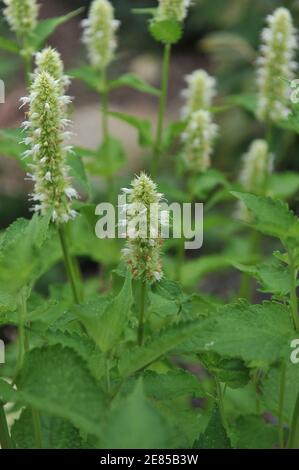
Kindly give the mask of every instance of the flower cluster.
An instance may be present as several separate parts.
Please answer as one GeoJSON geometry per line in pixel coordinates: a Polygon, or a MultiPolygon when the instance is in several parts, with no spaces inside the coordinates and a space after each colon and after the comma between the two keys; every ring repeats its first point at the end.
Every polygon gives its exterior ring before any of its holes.
{"type": "Polygon", "coordinates": [[[18,37],[22,38],[32,33],[35,28],[37,24],[37,20],[39,9],[39,7],[36,0],[3,0],[6,5],[6,7],[3,12],[9,25],[11,29],[18,37]]]}
{"type": "Polygon", "coordinates": [[[135,279],[139,279],[145,282],[151,282],[159,281],[163,277],[161,255],[161,247],[162,243],[161,230],[162,226],[168,226],[168,211],[162,210],[161,204],[162,198],[162,194],[157,192],[156,184],[145,174],[141,172],[140,176],[136,177],[133,181],[130,189],[123,188],[123,192],[128,202],[121,207],[125,216],[123,220],[125,222],[127,238],[126,246],[123,250],[123,256],[125,260],[131,268],[132,274],[135,279]]]}
{"type": "Polygon", "coordinates": [[[252,142],[248,152],[243,157],[243,168],[240,175],[240,181],[244,189],[248,192],[256,194],[261,194],[265,193],[265,191],[268,175],[273,171],[273,156],[270,154],[267,142],[261,139],[259,139],[252,142]]]}
{"type": "Polygon", "coordinates": [[[286,80],[291,80],[297,67],[295,60],[295,51],[297,44],[297,39],[290,12],[286,8],[280,7],[272,14],[267,17],[268,26],[262,32],[262,38],[261,55],[258,60],[258,75],[257,79],[258,87],[258,105],[257,114],[260,119],[266,121],[276,121],[284,119],[288,115],[289,111],[287,104],[288,100],[288,85],[286,80]]]}
{"type": "Polygon", "coordinates": [[[159,0],[158,12],[157,14],[158,18],[175,20],[181,22],[186,18],[190,4],[191,4],[191,0],[159,0]]]}
{"type": "Polygon", "coordinates": [[[65,139],[69,138],[70,133],[66,129],[69,124],[66,112],[67,105],[71,102],[71,98],[61,93],[61,83],[48,73],[44,71],[35,75],[29,96],[21,99],[23,105],[29,104],[28,120],[22,124],[27,133],[24,143],[30,147],[24,154],[24,158],[29,157],[31,161],[29,165],[31,172],[28,176],[34,183],[34,191],[31,198],[34,203],[33,210],[44,215],[50,212],[54,223],[64,223],[76,216],[76,212],[71,207],[71,200],[77,197],[77,192],[72,186],[68,175],[69,169],[66,163],[67,154],[72,151],[72,147],[65,144],[65,139]]]}
{"type": "Polygon", "coordinates": [[[87,47],[90,61],[93,66],[98,69],[106,68],[111,62],[113,60],[115,51],[117,46],[116,36],[115,34],[119,26],[120,22],[114,18],[114,8],[108,0],[93,0],[90,9],[88,18],[82,21],[82,25],[84,29],[83,40],[87,47]]]}
{"type": "Polygon", "coordinates": [[[201,109],[207,109],[211,107],[212,101],[216,94],[216,80],[212,77],[204,70],[196,70],[191,74],[186,76],[187,88],[183,90],[182,94],[186,102],[182,110],[183,118],[188,118],[192,113],[201,109]]]}
{"type": "Polygon", "coordinates": [[[50,75],[56,80],[60,82],[61,86],[61,91],[63,93],[70,84],[70,80],[68,76],[64,75],[64,66],[60,55],[57,50],[51,47],[47,47],[40,52],[36,53],[36,69],[34,73],[35,76],[42,72],[46,72],[50,75]]]}
{"type": "Polygon", "coordinates": [[[217,134],[218,126],[212,122],[211,114],[205,110],[200,110],[193,113],[190,118],[185,131],[182,136],[184,144],[184,151],[183,156],[189,168],[197,172],[204,172],[209,168],[211,163],[210,159],[213,149],[213,144],[217,134]]]}

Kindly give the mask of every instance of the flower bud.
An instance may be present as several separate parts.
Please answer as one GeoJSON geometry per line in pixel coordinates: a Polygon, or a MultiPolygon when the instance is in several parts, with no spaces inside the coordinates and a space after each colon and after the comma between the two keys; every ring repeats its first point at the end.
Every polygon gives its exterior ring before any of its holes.
{"type": "Polygon", "coordinates": [[[188,9],[191,3],[191,0],[159,0],[158,12],[157,14],[159,18],[163,19],[175,20],[179,22],[183,21],[187,17],[188,9]]]}
{"type": "Polygon", "coordinates": [[[83,41],[86,45],[88,50],[89,59],[91,63],[95,68],[100,69],[106,68],[110,64],[113,59],[117,45],[116,36],[116,32],[119,26],[120,22],[114,19],[114,9],[111,3],[107,0],[93,0],[89,13],[89,17],[82,22],[82,25],[84,29],[83,37],[83,41]]]}
{"type": "Polygon", "coordinates": [[[130,267],[134,278],[151,283],[160,280],[163,276],[162,268],[161,251],[162,240],[161,233],[161,228],[168,225],[168,212],[162,210],[161,204],[162,194],[158,193],[156,185],[146,174],[142,173],[132,181],[130,190],[125,188],[123,190],[128,202],[122,207],[126,214],[126,223],[127,241],[126,246],[123,250],[123,257],[130,267]]]}
{"type": "Polygon", "coordinates": [[[60,55],[58,51],[51,47],[47,47],[40,52],[36,53],[35,58],[36,56],[36,69],[34,73],[36,75],[42,72],[46,72],[53,77],[53,78],[61,83],[61,89],[62,93],[70,84],[70,79],[64,73],[64,66],[60,55]]]}
{"type": "Polygon", "coordinates": [[[191,74],[186,76],[187,87],[182,93],[186,101],[186,103],[182,111],[183,117],[188,118],[192,113],[201,109],[208,109],[212,106],[212,101],[216,94],[215,85],[216,87],[216,80],[212,77],[204,70],[197,70],[191,74]]]}
{"type": "Polygon", "coordinates": [[[44,215],[50,211],[54,223],[64,223],[76,216],[76,212],[71,207],[71,200],[77,197],[77,192],[72,186],[68,175],[69,169],[66,163],[66,157],[71,148],[64,143],[69,134],[66,129],[69,122],[66,116],[66,106],[71,102],[71,98],[61,93],[61,84],[46,72],[36,74],[31,88],[29,97],[22,98],[23,104],[29,104],[28,120],[23,123],[23,128],[28,132],[24,142],[30,148],[24,153],[24,157],[30,157],[32,163],[28,164],[31,171],[28,176],[34,183],[34,191],[31,198],[34,203],[33,210],[44,215]]]}
{"type": "Polygon", "coordinates": [[[213,151],[213,145],[217,134],[218,126],[212,122],[211,114],[205,110],[200,110],[193,113],[190,117],[186,130],[182,135],[182,139],[184,143],[184,147],[183,156],[189,168],[197,172],[204,172],[211,166],[211,155],[213,151]]]}
{"type": "Polygon", "coordinates": [[[9,25],[11,29],[18,37],[22,38],[32,33],[35,28],[37,24],[37,16],[38,18],[39,7],[36,0],[3,0],[6,5],[7,5],[3,12],[9,25]]]}
{"type": "Polygon", "coordinates": [[[297,68],[297,64],[295,61],[295,52],[297,45],[297,40],[290,12],[286,8],[280,7],[267,17],[268,26],[262,31],[262,39],[261,54],[258,60],[258,75],[257,79],[258,89],[258,99],[257,114],[259,118],[264,121],[278,121],[286,118],[289,112],[288,104],[289,94],[289,89],[287,80],[291,80],[294,76],[294,72],[297,68]]]}

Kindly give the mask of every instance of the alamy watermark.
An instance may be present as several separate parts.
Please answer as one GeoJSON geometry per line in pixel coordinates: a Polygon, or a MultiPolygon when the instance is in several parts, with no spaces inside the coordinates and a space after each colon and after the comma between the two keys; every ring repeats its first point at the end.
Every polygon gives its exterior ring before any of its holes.
{"type": "Polygon", "coordinates": [[[292,349],[292,353],[291,354],[290,359],[293,365],[294,364],[299,364],[299,339],[294,339],[291,343],[290,345],[292,349]]]}
{"type": "Polygon", "coordinates": [[[0,104],[4,104],[5,102],[5,84],[3,80],[0,80],[0,104]]]}
{"type": "Polygon", "coordinates": [[[127,203],[126,194],[118,196],[118,202],[117,207],[110,203],[106,202],[100,203],[96,208],[95,214],[100,217],[95,228],[96,237],[103,239],[125,238],[136,239],[157,239],[155,238],[167,239],[171,238],[178,239],[185,239],[184,246],[186,250],[193,250],[200,249],[203,244],[203,203],[184,203],[182,204],[175,202],[168,204],[164,202],[158,204],[154,203],[146,207],[142,204],[138,203],[127,203]]]}

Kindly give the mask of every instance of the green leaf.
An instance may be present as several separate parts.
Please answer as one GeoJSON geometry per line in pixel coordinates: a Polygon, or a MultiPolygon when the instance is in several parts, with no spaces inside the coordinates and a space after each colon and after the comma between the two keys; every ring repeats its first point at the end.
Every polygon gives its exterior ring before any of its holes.
{"type": "Polygon", "coordinates": [[[254,225],[255,228],[265,234],[276,237],[282,240],[286,240],[289,238],[297,238],[299,235],[299,220],[289,208],[286,204],[279,200],[275,200],[268,197],[262,197],[246,193],[232,192],[233,195],[242,201],[253,214],[255,218],[254,225]]]}
{"type": "Polygon", "coordinates": [[[221,357],[217,354],[209,352],[200,355],[200,359],[203,364],[213,376],[217,377],[220,381],[224,383],[228,386],[232,388],[240,388],[246,386],[250,379],[249,371],[246,367],[243,361],[239,359],[228,359],[221,357]]]}
{"type": "Polygon", "coordinates": [[[275,172],[269,177],[267,185],[268,185],[268,190],[270,195],[275,198],[287,200],[296,194],[299,190],[299,173],[290,172],[278,173],[275,172]]]}
{"type": "Polygon", "coordinates": [[[178,42],[181,38],[183,33],[182,27],[180,23],[174,20],[160,20],[156,18],[151,21],[150,25],[149,30],[151,34],[156,41],[161,42],[165,44],[174,44],[178,42]]]}
{"type": "Polygon", "coordinates": [[[278,437],[277,430],[277,426],[265,423],[261,417],[252,415],[247,415],[245,416],[240,416],[232,426],[232,438],[234,442],[234,447],[238,449],[273,449],[277,444],[278,437]]]}
{"type": "Polygon", "coordinates": [[[62,16],[43,20],[38,22],[38,24],[32,36],[31,42],[31,46],[36,50],[42,47],[43,43],[52,35],[59,26],[64,24],[69,20],[78,15],[84,10],[84,8],[81,8],[62,16]]]}
{"type": "Polygon", "coordinates": [[[109,83],[109,89],[111,90],[122,87],[129,87],[141,92],[153,95],[159,97],[160,95],[160,90],[150,85],[140,78],[134,74],[128,73],[123,75],[117,79],[109,83]]]}
{"type": "Polygon", "coordinates": [[[98,71],[93,68],[94,67],[88,66],[81,66],[81,67],[69,70],[67,73],[70,77],[81,80],[86,83],[87,86],[93,90],[99,92],[103,91],[102,83],[102,79],[98,71]]]}
{"type": "Polygon", "coordinates": [[[195,396],[203,393],[203,388],[199,380],[194,375],[182,370],[175,370],[173,371],[169,371],[165,374],[158,374],[148,371],[143,375],[144,386],[146,395],[156,400],[173,400],[182,397],[195,396]]]}
{"type": "Polygon", "coordinates": [[[194,195],[195,195],[201,200],[206,199],[210,193],[218,187],[223,187],[228,188],[229,184],[225,176],[220,172],[214,169],[209,169],[208,171],[202,174],[196,176],[196,178],[192,181],[192,185],[191,189],[194,195]]]}
{"type": "Polygon", "coordinates": [[[193,334],[195,328],[199,325],[200,321],[195,321],[188,323],[181,323],[175,326],[171,327],[152,338],[147,341],[144,346],[132,349],[132,350],[122,355],[119,361],[119,371],[121,376],[127,376],[132,374],[137,371],[146,367],[176,347],[193,334]]]}
{"type": "Polygon", "coordinates": [[[293,327],[289,308],[282,304],[274,302],[266,302],[256,305],[250,305],[245,302],[239,302],[235,304],[219,307],[218,312],[200,323],[200,328],[195,329],[189,339],[178,349],[182,353],[191,353],[212,351],[217,353],[222,356],[229,358],[238,358],[246,362],[255,361],[274,362],[287,354],[290,342],[294,335],[293,327]]]}
{"type": "Polygon", "coordinates": [[[231,449],[231,442],[221,421],[221,417],[218,408],[215,408],[207,428],[205,432],[201,434],[199,438],[195,443],[193,449],[231,449]]]}
{"type": "Polygon", "coordinates": [[[157,8],[135,8],[131,10],[133,14],[142,15],[155,15],[157,8]]]}
{"type": "MultiPolygon", "coordinates": [[[[299,391],[299,369],[298,364],[293,364],[290,359],[290,357],[292,350],[290,346],[291,340],[288,343],[288,350],[284,357],[286,362],[285,393],[283,413],[284,419],[287,423],[291,423],[293,413],[299,391]]],[[[279,415],[279,396],[281,377],[281,366],[276,366],[271,368],[266,377],[262,383],[262,399],[266,410],[277,416],[279,415]]]]}
{"type": "Polygon", "coordinates": [[[84,165],[80,156],[75,154],[70,154],[67,159],[67,163],[70,168],[70,174],[79,184],[87,194],[88,195],[92,194],[91,193],[91,186],[86,174],[84,165]]]}
{"type": "Polygon", "coordinates": [[[17,391],[4,381],[0,381],[0,395],[4,401],[10,401],[20,404],[29,406],[39,411],[68,420],[81,430],[99,437],[102,433],[102,423],[104,412],[104,402],[99,386],[89,372],[85,363],[72,349],[59,346],[52,346],[35,349],[25,356],[25,361],[17,382],[17,391]]]}
{"type": "Polygon", "coordinates": [[[114,112],[109,112],[110,115],[130,125],[135,128],[138,132],[140,145],[144,147],[150,147],[153,143],[152,139],[151,126],[151,122],[148,120],[129,115],[124,113],[114,112]]]}
{"type": "Polygon", "coordinates": [[[0,37],[0,49],[2,50],[16,54],[18,54],[20,53],[20,49],[18,44],[16,42],[3,37],[0,37]]]}
{"type": "Polygon", "coordinates": [[[94,166],[87,166],[88,169],[94,168],[99,175],[106,176],[113,176],[124,166],[126,162],[126,158],[124,150],[121,141],[113,137],[110,137],[105,140],[97,153],[96,159],[91,163],[94,163],[94,166]]]}
{"type": "Polygon", "coordinates": [[[88,332],[102,351],[105,353],[116,347],[123,333],[128,321],[133,301],[131,280],[131,276],[127,274],[124,284],[120,292],[112,301],[108,301],[107,298],[101,299],[90,304],[78,306],[75,309],[75,313],[85,326],[88,332]]]}
{"type": "Polygon", "coordinates": [[[172,122],[165,130],[164,132],[162,148],[165,150],[167,149],[174,143],[175,139],[179,137],[185,129],[186,127],[186,122],[184,121],[175,121],[177,122],[172,122]]]}
{"type": "Polygon", "coordinates": [[[112,414],[109,420],[108,426],[105,430],[104,448],[108,449],[155,449],[164,448],[167,444],[167,428],[161,416],[147,401],[144,392],[142,381],[140,380],[131,394],[127,398],[120,402],[118,406],[112,414]]]}
{"type": "MultiPolygon", "coordinates": [[[[75,449],[84,448],[84,442],[79,432],[69,421],[59,418],[42,414],[40,416],[43,447],[45,449],[75,449]]],[[[17,449],[37,449],[34,434],[32,431],[33,427],[32,414],[30,409],[27,408],[22,411],[20,418],[14,422],[11,433],[13,439],[16,444],[17,449]]]]}
{"type": "Polygon", "coordinates": [[[290,276],[288,268],[283,264],[277,260],[272,260],[269,262],[263,263],[259,265],[253,266],[247,266],[239,264],[234,264],[235,267],[243,272],[245,272],[257,279],[261,285],[261,291],[267,293],[271,293],[276,295],[280,297],[285,296],[290,292],[291,284],[290,276]]]}

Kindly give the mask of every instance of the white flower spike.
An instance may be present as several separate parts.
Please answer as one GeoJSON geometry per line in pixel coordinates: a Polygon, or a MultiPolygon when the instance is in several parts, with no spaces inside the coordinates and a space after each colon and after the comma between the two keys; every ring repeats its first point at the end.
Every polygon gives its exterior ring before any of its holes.
{"type": "Polygon", "coordinates": [[[189,118],[192,113],[201,109],[209,109],[212,105],[212,101],[216,94],[216,82],[215,78],[211,76],[204,70],[199,69],[195,71],[189,75],[187,75],[185,79],[187,83],[187,88],[183,90],[182,94],[185,100],[185,105],[182,111],[183,118],[189,118]]]}
{"type": "Polygon", "coordinates": [[[158,12],[157,14],[158,18],[165,19],[175,20],[181,23],[186,17],[192,0],[159,0],[158,12]]]}
{"type": "Polygon", "coordinates": [[[287,80],[292,80],[294,76],[294,71],[298,69],[295,60],[295,53],[297,45],[296,33],[293,24],[291,14],[286,8],[280,7],[267,17],[267,26],[262,32],[262,39],[261,54],[258,60],[258,74],[257,78],[258,90],[258,101],[257,114],[259,119],[267,122],[283,120],[288,116],[289,110],[288,104],[289,96],[289,88],[287,80]]]}
{"type": "Polygon", "coordinates": [[[37,20],[39,11],[39,6],[35,0],[3,0],[6,5],[6,7],[3,12],[6,19],[11,29],[19,38],[23,38],[31,34],[35,28],[37,24],[37,20]]]}
{"type": "Polygon", "coordinates": [[[31,148],[23,154],[25,158],[31,157],[32,161],[29,166],[32,172],[27,176],[34,182],[34,191],[31,197],[35,204],[33,210],[44,215],[51,211],[52,221],[58,224],[66,222],[76,216],[76,212],[71,207],[71,200],[78,197],[77,192],[72,188],[71,181],[68,175],[69,169],[66,163],[67,153],[64,144],[64,138],[66,114],[65,100],[61,100],[62,96],[61,84],[48,73],[44,71],[35,75],[29,98],[29,108],[28,119],[23,127],[27,129],[28,138],[27,142],[31,148]]]}
{"type": "Polygon", "coordinates": [[[86,44],[90,61],[93,66],[98,69],[103,69],[107,67],[114,58],[115,52],[117,45],[116,32],[119,28],[120,22],[114,18],[114,9],[111,3],[107,0],[93,0],[90,9],[88,18],[83,21],[82,24],[84,30],[83,35],[83,42],[86,44]]]}

